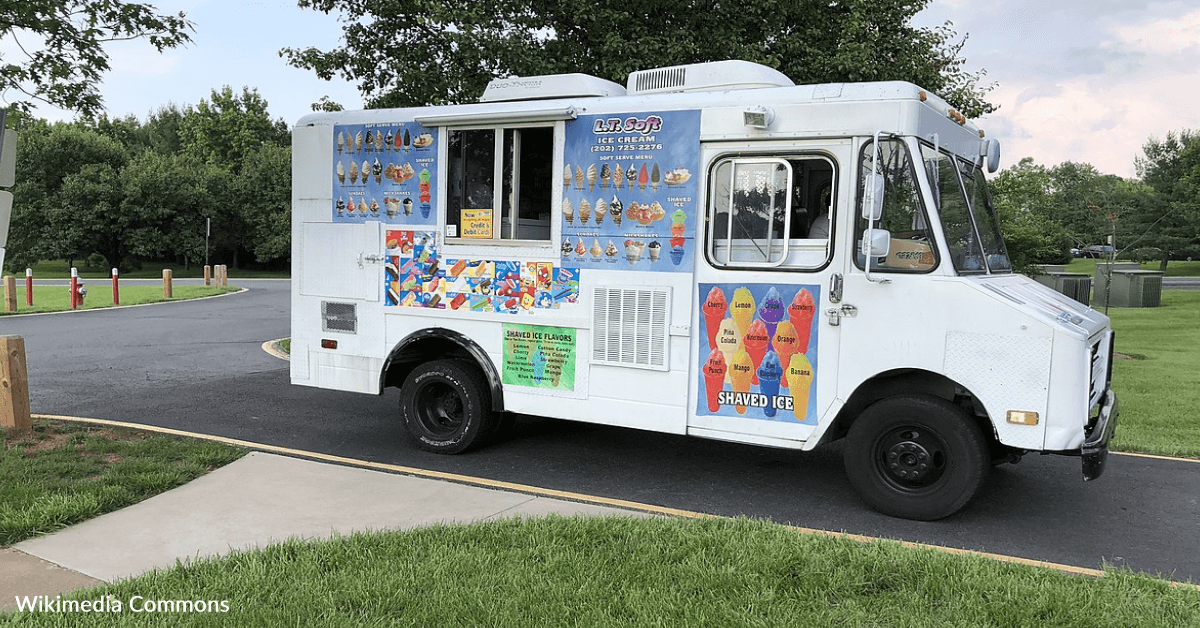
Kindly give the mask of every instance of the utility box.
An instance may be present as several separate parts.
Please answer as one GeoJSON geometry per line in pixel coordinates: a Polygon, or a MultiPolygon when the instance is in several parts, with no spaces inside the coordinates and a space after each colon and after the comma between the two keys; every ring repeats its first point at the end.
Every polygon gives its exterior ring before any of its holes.
{"type": "Polygon", "coordinates": [[[1084,273],[1075,273],[1065,272],[1065,265],[1043,265],[1039,267],[1043,272],[1034,278],[1034,280],[1067,296],[1084,305],[1089,305],[1092,286],[1092,278],[1084,273]]]}
{"type": "Polygon", "coordinates": [[[1159,271],[1114,269],[1111,272],[1098,266],[1096,274],[1095,293],[1097,306],[1124,307],[1158,307],[1161,302],[1162,280],[1164,273],[1159,271]]]}

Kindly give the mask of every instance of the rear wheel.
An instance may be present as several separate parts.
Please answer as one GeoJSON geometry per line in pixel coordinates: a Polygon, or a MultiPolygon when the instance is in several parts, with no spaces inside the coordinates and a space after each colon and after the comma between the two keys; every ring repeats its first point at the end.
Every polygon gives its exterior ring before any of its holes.
{"type": "Polygon", "coordinates": [[[453,455],[481,445],[493,429],[488,388],[479,370],[472,365],[458,360],[441,360],[420,365],[409,374],[400,389],[400,405],[402,417],[409,435],[422,450],[453,455]]]}
{"type": "Polygon", "coordinates": [[[940,397],[906,396],[881,400],[866,409],[850,428],[844,453],[844,462],[849,478],[868,505],[886,514],[910,519],[933,520],[949,516],[965,506],[981,487],[990,469],[991,460],[987,441],[974,421],[960,408],[940,397]]]}

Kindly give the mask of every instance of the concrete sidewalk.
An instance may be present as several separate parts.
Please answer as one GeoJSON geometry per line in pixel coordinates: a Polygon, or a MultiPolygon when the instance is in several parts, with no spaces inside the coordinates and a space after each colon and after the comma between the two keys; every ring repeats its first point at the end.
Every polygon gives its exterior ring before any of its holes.
{"type": "Polygon", "coordinates": [[[15,596],[49,596],[174,566],[177,560],[184,561],[264,546],[290,538],[316,539],[368,530],[403,529],[438,523],[464,523],[514,516],[537,516],[549,514],[651,516],[641,512],[310,461],[254,451],[239,460],[171,491],[47,536],[24,541],[0,553],[0,609],[15,608],[15,596]]]}

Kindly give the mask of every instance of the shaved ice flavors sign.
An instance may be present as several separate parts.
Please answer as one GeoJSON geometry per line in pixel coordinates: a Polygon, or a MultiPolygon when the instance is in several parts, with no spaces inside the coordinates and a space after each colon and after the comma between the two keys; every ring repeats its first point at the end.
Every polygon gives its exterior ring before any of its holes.
{"type": "Polygon", "coordinates": [[[563,262],[582,267],[627,270],[686,272],[693,268],[698,211],[696,207],[699,158],[699,111],[672,111],[600,116],[582,116],[566,123],[565,165],[562,174],[564,195],[561,207],[563,241],[560,248],[563,262]]]}
{"type": "Polygon", "coordinates": [[[700,288],[700,310],[705,332],[699,339],[700,370],[698,415],[717,415],[816,424],[817,330],[816,304],[820,302],[820,285],[780,286],[769,284],[702,284],[700,288]]]}
{"type": "Polygon", "coordinates": [[[340,125],[334,126],[333,185],[333,222],[379,221],[384,223],[432,227],[436,223],[434,193],[437,188],[437,129],[424,127],[413,122],[340,125]]]}
{"type": "Polygon", "coordinates": [[[569,391],[574,390],[577,330],[573,328],[512,324],[503,324],[504,348],[502,371],[503,383],[529,387],[569,391]]]}

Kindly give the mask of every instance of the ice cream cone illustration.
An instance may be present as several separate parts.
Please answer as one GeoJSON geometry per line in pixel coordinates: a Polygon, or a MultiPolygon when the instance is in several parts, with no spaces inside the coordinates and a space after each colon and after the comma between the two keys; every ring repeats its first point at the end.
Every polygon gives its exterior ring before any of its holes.
{"type": "Polygon", "coordinates": [[[372,131],[367,131],[364,142],[367,152],[372,152],[373,139],[374,135],[373,135],[372,131]]]}
{"type": "Polygon", "coordinates": [[[812,294],[809,290],[802,288],[796,295],[787,309],[787,316],[796,329],[798,344],[797,352],[801,354],[807,353],[809,345],[813,316],[815,312],[815,306],[812,294]]]}
{"type": "Polygon", "coordinates": [[[615,225],[620,226],[623,218],[623,205],[619,199],[615,195],[609,205],[609,212],[615,225]]]}
{"type": "Polygon", "coordinates": [[[393,149],[397,152],[401,150],[402,139],[402,135],[398,132],[394,135],[393,144],[393,149]]]}
{"type": "Polygon", "coordinates": [[[588,200],[584,199],[580,201],[578,213],[581,225],[586,224],[591,215],[591,206],[588,200]]]}
{"type": "Polygon", "coordinates": [[[564,167],[563,178],[564,190],[569,189],[572,178],[572,170],[569,164],[564,167]]]}
{"type": "MultiPolygon", "coordinates": [[[[743,348],[750,356],[752,360],[754,368],[757,369],[761,362],[770,343],[770,337],[767,332],[767,328],[764,322],[760,320],[754,320],[747,331],[743,338],[743,348]]],[[[753,383],[758,385],[758,378],[757,373],[753,373],[753,383]]]]}
{"type": "MultiPolygon", "coordinates": [[[[376,158],[372,165],[372,172],[375,183],[379,186],[382,182],[383,167],[380,161],[376,158]]],[[[379,146],[382,146],[381,142],[379,146]]]]}
{"type": "Polygon", "coordinates": [[[358,174],[359,170],[357,162],[351,162],[349,169],[349,179],[352,185],[353,184],[357,183],[358,174]]]}
{"type": "Polygon", "coordinates": [[[574,216],[574,208],[569,198],[564,198],[562,205],[562,213],[568,224],[573,224],[574,216]]]}
{"type": "Polygon", "coordinates": [[[714,349],[710,354],[702,369],[705,384],[706,396],[709,411],[715,413],[720,410],[720,402],[719,397],[725,382],[727,370],[727,363],[723,353],[714,349]]]}
{"type": "Polygon", "coordinates": [[[609,205],[602,197],[595,202],[594,208],[595,224],[598,226],[602,224],[607,213],[608,215],[609,205]]]}
{"type": "Polygon", "coordinates": [[[623,186],[625,178],[625,174],[623,169],[619,163],[615,165],[613,173],[613,183],[615,189],[621,189],[623,186]]]}
{"type": "Polygon", "coordinates": [[[647,166],[643,163],[638,174],[637,179],[639,185],[639,189],[644,191],[647,184],[649,180],[649,176],[647,166]]]}
{"type": "Polygon", "coordinates": [[[342,162],[339,161],[336,168],[336,175],[340,184],[344,184],[346,177],[346,170],[342,162]]]}
{"type": "Polygon", "coordinates": [[[362,163],[360,170],[360,174],[362,183],[366,184],[370,175],[371,169],[371,164],[364,160],[362,163]]]}
{"type": "Polygon", "coordinates": [[[786,375],[793,400],[793,410],[797,420],[804,421],[807,416],[809,393],[814,376],[812,365],[806,356],[802,353],[796,353],[791,358],[786,375]]]}
{"type": "Polygon", "coordinates": [[[406,153],[409,151],[411,144],[411,136],[408,130],[405,130],[403,135],[402,146],[404,152],[406,153]]]}
{"type": "Polygon", "coordinates": [[[748,288],[744,287],[740,287],[735,290],[732,300],[730,304],[732,316],[737,323],[739,330],[739,337],[744,336],[756,314],[756,305],[754,297],[748,288]]]}
{"type": "Polygon", "coordinates": [[[590,164],[586,172],[586,178],[588,185],[588,190],[592,191],[594,188],[598,173],[595,164],[590,164]]]}
{"type": "Polygon", "coordinates": [[[638,172],[635,168],[633,163],[626,171],[625,176],[628,186],[629,190],[632,191],[638,179],[638,172]]]}
{"type": "Polygon", "coordinates": [[[717,348],[725,355],[726,363],[731,365],[733,356],[741,347],[741,335],[738,330],[736,322],[731,318],[726,318],[719,323],[717,335],[717,348]]]}
{"type": "Polygon", "coordinates": [[[394,134],[389,130],[386,135],[383,142],[387,149],[389,153],[393,150],[394,134]]]}
{"type": "Polygon", "coordinates": [[[709,349],[717,349],[717,334],[718,328],[726,316],[727,308],[727,303],[725,295],[721,288],[714,285],[710,290],[704,302],[701,307],[705,322],[709,343],[709,349]]]}
{"type": "Polygon", "coordinates": [[[767,351],[756,371],[759,387],[759,392],[769,398],[763,413],[768,417],[774,417],[776,413],[776,408],[774,404],[774,397],[778,395],[780,388],[781,378],[784,373],[779,357],[774,351],[767,351]]]}
{"type": "Polygon", "coordinates": [[[339,154],[343,152],[345,143],[344,133],[339,132],[337,138],[337,151],[339,154]]]}
{"type": "Polygon", "coordinates": [[[577,189],[582,190],[584,181],[584,173],[583,168],[577,165],[574,179],[577,189]]]}
{"type": "Polygon", "coordinates": [[[653,167],[650,176],[650,180],[652,191],[657,191],[661,178],[660,170],[657,163],[653,165],[653,167]]]}
{"type": "Polygon", "coordinates": [[[363,135],[361,131],[356,133],[355,138],[354,144],[355,148],[355,152],[358,152],[362,150],[363,140],[363,135]]]}
{"type": "Polygon", "coordinates": [[[745,402],[749,392],[752,380],[755,376],[752,358],[745,350],[740,350],[735,353],[729,366],[729,375],[735,397],[735,409],[740,414],[745,414],[747,407],[745,402]]]}
{"type": "Polygon", "coordinates": [[[383,143],[384,137],[382,133],[377,131],[375,134],[374,143],[374,148],[376,152],[382,152],[383,148],[383,143]]]}
{"type": "Polygon", "coordinates": [[[611,168],[606,162],[602,167],[600,171],[600,179],[602,190],[604,190],[608,187],[612,173],[611,168]]]}
{"type": "Polygon", "coordinates": [[[769,338],[773,338],[775,334],[777,324],[782,320],[785,314],[785,308],[780,295],[775,287],[771,287],[758,308],[758,316],[766,325],[767,333],[769,338]]]}
{"type": "MultiPolygon", "coordinates": [[[[792,355],[797,353],[799,343],[794,325],[789,320],[783,320],[777,325],[775,334],[772,337],[772,346],[774,350],[779,356],[781,364],[788,364],[792,355]]],[[[784,388],[788,388],[786,377],[781,383],[784,388]]]]}

